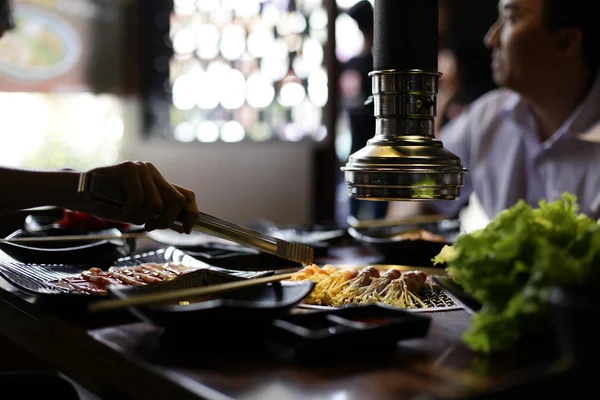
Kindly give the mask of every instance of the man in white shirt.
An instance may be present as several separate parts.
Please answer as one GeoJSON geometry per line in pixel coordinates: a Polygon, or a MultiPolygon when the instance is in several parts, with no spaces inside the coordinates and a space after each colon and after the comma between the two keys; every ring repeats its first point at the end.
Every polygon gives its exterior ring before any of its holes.
{"type": "Polygon", "coordinates": [[[502,88],[490,92],[474,102],[462,115],[445,126],[439,136],[445,147],[460,157],[463,164],[469,171],[465,176],[465,183],[460,200],[447,202],[441,201],[429,204],[436,212],[455,216],[469,199],[475,196],[489,219],[523,199],[535,207],[541,199],[554,200],[564,192],[571,192],[577,195],[582,212],[596,219],[600,213],[600,144],[582,140],[579,135],[591,130],[600,120],[600,81],[598,72],[600,63],[600,2],[587,0],[498,0],[499,17],[486,34],[485,42],[492,50],[492,66],[494,81],[502,88]]]}

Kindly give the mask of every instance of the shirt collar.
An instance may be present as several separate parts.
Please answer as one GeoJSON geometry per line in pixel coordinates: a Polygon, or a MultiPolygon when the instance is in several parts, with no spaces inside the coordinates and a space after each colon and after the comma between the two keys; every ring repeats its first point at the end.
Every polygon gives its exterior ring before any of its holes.
{"type": "Polygon", "coordinates": [[[502,107],[502,112],[505,118],[509,118],[513,116],[515,111],[517,107],[523,103],[523,100],[519,94],[511,91],[511,93],[508,97],[504,103],[502,107]]]}

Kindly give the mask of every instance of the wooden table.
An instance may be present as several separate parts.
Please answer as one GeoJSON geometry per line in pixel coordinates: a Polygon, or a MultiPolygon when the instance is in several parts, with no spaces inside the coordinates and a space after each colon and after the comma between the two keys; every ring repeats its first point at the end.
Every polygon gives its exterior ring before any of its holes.
{"type": "MultiPolygon", "coordinates": [[[[184,350],[165,345],[159,330],[146,323],[141,323],[127,316],[120,320],[95,320],[93,324],[88,321],[74,320],[36,306],[35,301],[10,290],[0,289],[0,334],[25,348],[41,360],[53,366],[102,398],[113,399],[271,399],[310,400],[397,399],[459,398],[479,390],[497,387],[537,364],[544,368],[555,356],[549,354],[533,355],[528,352],[509,353],[493,358],[476,355],[461,344],[461,335],[469,325],[470,315],[463,310],[430,313],[432,320],[428,338],[401,342],[397,351],[375,357],[343,360],[324,360],[318,364],[301,364],[278,359],[262,351],[243,353],[212,355],[206,354],[212,343],[203,342],[201,332],[190,332],[178,342],[185,343],[184,350]]],[[[245,332],[238,332],[241,341],[245,332]]],[[[251,350],[254,343],[248,343],[251,350]]]]}

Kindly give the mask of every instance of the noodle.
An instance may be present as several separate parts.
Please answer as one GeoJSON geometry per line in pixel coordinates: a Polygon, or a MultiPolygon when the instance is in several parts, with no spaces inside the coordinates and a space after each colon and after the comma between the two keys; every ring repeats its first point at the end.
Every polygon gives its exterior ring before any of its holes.
{"type": "Polygon", "coordinates": [[[370,266],[359,271],[353,268],[338,269],[331,265],[325,265],[322,269],[314,264],[305,267],[292,276],[292,280],[313,280],[316,284],[314,290],[304,303],[325,306],[340,306],[350,304],[382,303],[405,308],[429,308],[419,296],[419,291],[427,285],[431,290],[431,285],[426,274],[419,271],[402,272],[396,269],[390,269],[380,276],[379,270],[370,266]]]}

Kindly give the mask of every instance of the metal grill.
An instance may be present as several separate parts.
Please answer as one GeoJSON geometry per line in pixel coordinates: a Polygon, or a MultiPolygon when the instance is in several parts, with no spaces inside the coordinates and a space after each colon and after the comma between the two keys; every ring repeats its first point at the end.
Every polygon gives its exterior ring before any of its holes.
{"type": "MultiPolygon", "coordinates": [[[[57,281],[63,278],[79,276],[82,271],[86,269],[82,266],[55,264],[27,264],[15,262],[0,262],[0,275],[15,287],[23,291],[34,295],[63,294],[75,293],[72,289],[56,285],[57,281]]],[[[201,271],[213,271],[229,276],[233,279],[249,279],[272,274],[274,271],[240,271],[224,269],[206,264],[194,258],[175,248],[167,248],[123,258],[117,261],[115,267],[125,267],[154,262],[158,263],[173,262],[193,267],[200,268],[200,271],[189,273],[177,279],[183,281],[178,283],[189,287],[219,283],[224,281],[215,282],[215,274],[206,274],[201,271]]],[[[161,289],[174,281],[159,282],[161,289]]]]}

